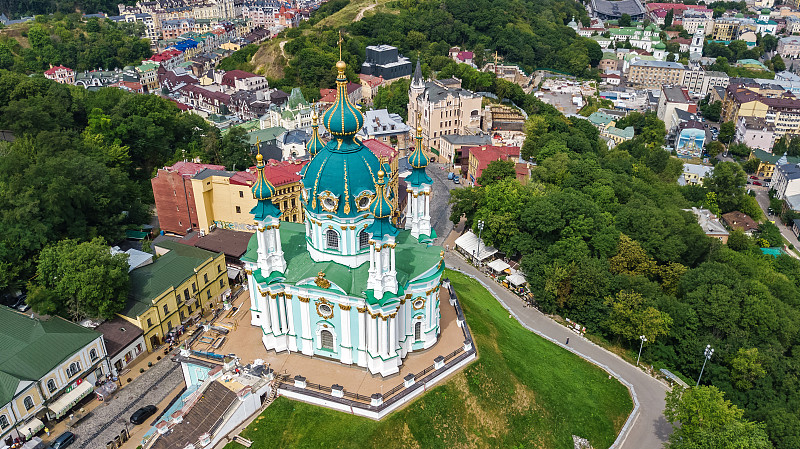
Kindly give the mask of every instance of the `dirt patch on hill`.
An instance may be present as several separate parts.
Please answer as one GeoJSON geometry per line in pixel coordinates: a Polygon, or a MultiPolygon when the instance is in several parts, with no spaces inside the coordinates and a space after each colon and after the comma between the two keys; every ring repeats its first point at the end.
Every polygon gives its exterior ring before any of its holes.
{"type": "Polygon", "coordinates": [[[284,68],[287,64],[286,59],[282,56],[278,41],[273,40],[266,44],[262,45],[254,55],[251,62],[255,68],[256,72],[264,75],[270,78],[279,79],[284,77],[284,68]]]}

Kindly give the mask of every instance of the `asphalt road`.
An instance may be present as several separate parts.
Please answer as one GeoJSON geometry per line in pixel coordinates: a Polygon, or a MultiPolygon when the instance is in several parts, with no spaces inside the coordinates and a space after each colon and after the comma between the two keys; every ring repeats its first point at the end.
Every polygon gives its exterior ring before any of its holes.
{"type": "Polygon", "coordinates": [[[453,228],[453,224],[450,220],[450,214],[451,208],[449,203],[450,191],[451,190],[462,186],[454,184],[452,180],[447,179],[448,170],[444,169],[444,165],[439,163],[431,163],[426,171],[433,181],[430,207],[431,223],[438,236],[436,243],[439,244],[447,237],[453,228]]]}
{"type": "Polygon", "coordinates": [[[765,187],[751,185],[746,186],[755,192],[756,198],[766,217],[770,220],[774,220],[776,225],[785,239],[795,246],[793,247],[800,249],[800,242],[791,229],[784,225],[778,215],[768,215],[769,201],[768,189],[765,187]]]}
{"type": "Polygon", "coordinates": [[[540,335],[594,363],[603,366],[628,385],[639,404],[638,414],[632,419],[632,423],[624,431],[621,449],[655,449],[663,447],[673,429],[663,416],[667,386],[614,354],[598,346],[554,321],[534,308],[526,307],[520,298],[498,285],[458,256],[449,251],[446,256],[446,265],[482,280],[496,298],[526,327],[540,335]],[[569,345],[563,344],[570,337],[569,345]]]}

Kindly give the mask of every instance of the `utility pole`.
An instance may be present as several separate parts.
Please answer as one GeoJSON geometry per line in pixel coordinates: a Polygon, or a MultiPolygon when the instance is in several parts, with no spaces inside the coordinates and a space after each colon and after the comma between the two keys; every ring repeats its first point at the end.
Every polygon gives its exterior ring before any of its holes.
{"type": "Polygon", "coordinates": [[[637,359],[637,365],[638,367],[639,363],[643,346],[643,343],[647,341],[647,338],[643,335],[641,335],[640,338],[641,341],[639,353],[637,359]]]}
{"type": "Polygon", "coordinates": [[[707,345],[704,351],[704,361],[703,366],[701,370],[701,372],[698,378],[696,386],[699,386],[699,383],[703,373],[707,361],[713,356],[714,350],[710,345],[707,345]]]}

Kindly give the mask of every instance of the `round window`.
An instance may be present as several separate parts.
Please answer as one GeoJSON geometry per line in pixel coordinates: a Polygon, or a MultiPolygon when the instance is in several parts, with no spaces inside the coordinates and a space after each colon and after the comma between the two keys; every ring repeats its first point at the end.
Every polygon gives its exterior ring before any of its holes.
{"type": "Polygon", "coordinates": [[[370,202],[370,197],[368,196],[361,196],[363,197],[359,198],[358,203],[359,208],[364,209],[365,209],[369,206],[370,202]]]}
{"type": "Polygon", "coordinates": [[[424,305],[424,301],[420,299],[419,299],[413,302],[413,308],[416,309],[421,309],[424,305]]]}
{"type": "Polygon", "coordinates": [[[324,316],[329,316],[331,315],[333,311],[331,307],[329,305],[325,304],[320,304],[318,308],[320,313],[324,316]]]}
{"type": "Polygon", "coordinates": [[[329,210],[334,210],[335,206],[335,203],[334,199],[330,198],[325,198],[323,202],[325,208],[329,210]]]}

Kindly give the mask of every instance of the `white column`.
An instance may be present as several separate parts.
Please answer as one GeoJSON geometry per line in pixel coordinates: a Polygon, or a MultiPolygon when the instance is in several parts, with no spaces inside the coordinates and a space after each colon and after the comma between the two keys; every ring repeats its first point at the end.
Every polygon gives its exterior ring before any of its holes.
{"type": "Polygon", "coordinates": [[[301,301],[300,304],[302,327],[302,353],[308,355],[313,355],[313,342],[310,325],[310,311],[309,313],[310,302],[305,303],[301,301]]]}
{"type": "Polygon", "coordinates": [[[390,356],[395,354],[397,349],[398,343],[396,323],[396,317],[394,318],[390,318],[389,327],[389,345],[390,343],[389,354],[390,356]]]}
{"type": "Polygon", "coordinates": [[[378,318],[372,318],[371,315],[368,319],[369,332],[367,337],[368,339],[368,348],[371,355],[375,355],[378,351],[378,347],[377,322],[378,318]]]}
{"type": "Polygon", "coordinates": [[[365,336],[366,329],[366,325],[365,321],[366,313],[364,312],[359,312],[357,316],[358,316],[358,327],[359,341],[358,345],[359,357],[359,362],[361,362],[362,355],[368,349],[366,345],[366,334],[365,336]]]}
{"type": "Polygon", "coordinates": [[[350,314],[350,310],[341,310],[340,307],[341,319],[341,324],[342,328],[340,333],[342,335],[340,347],[341,357],[341,362],[349,364],[352,363],[352,348],[351,337],[350,314]]]}
{"type": "Polygon", "coordinates": [[[265,297],[269,307],[272,324],[272,332],[276,335],[282,332],[282,331],[278,317],[278,310],[276,301],[272,301],[270,297],[265,297]]]}

